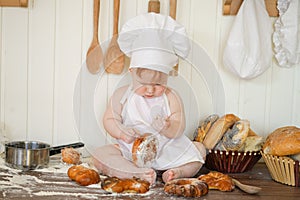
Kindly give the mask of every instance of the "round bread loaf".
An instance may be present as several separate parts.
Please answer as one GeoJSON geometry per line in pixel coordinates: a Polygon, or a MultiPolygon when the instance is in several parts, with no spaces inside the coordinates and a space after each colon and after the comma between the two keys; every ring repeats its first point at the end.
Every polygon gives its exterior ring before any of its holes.
{"type": "Polygon", "coordinates": [[[80,153],[75,150],[75,149],[71,147],[69,148],[65,148],[61,150],[62,157],[62,161],[68,164],[75,164],[75,165],[80,163],[80,153]]]}
{"type": "Polygon", "coordinates": [[[274,131],[267,137],[265,142],[263,146],[263,151],[266,155],[267,154],[278,156],[283,156],[292,155],[300,153],[300,129],[294,126],[286,126],[277,129],[274,131]]]}
{"type": "Polygon", "coordinates": [[[164,190],[166,193],[178,196],[189,197],[198,197],[206,195],[208,192],[208,188],[207,184],[203,181],[199,180],[195,178],[183,178],[179,179],[175,179],[166,183],[164,187],[164,190]]]}

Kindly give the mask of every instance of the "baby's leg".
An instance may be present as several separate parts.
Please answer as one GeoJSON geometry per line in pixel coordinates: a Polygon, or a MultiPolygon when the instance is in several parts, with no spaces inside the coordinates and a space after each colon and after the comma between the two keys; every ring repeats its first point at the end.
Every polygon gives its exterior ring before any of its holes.
{"type": "Polygon", "coordinates": [[[184,165],[180,166],[179,167],[170,169],[163,173],[162,178],[165,183],[174,179],[181,178],[185,178],[192,177],[197,174],[198,170],[199,171],[203,164],[202,163],[197,161],[198,162],[191,162],[184,165]]]}
{"type": "Polygon", "coordinates": [[[139,168],[136,166],[131,162],[125,159],[122,155],[120,149],[113,145],[108,145],[98,148],[96,151],[93,155],[93,160],[95,167],[99,170],[104,174],[110,176],[115,176],[119,178],[131,178],[134,176],[148,181],[152,184],[155,183],[156,178],[156,174],[154,170],[150,168],[139,168]]]}
{"type": "MultiPolygon", "coordinates": [[[[199,162],[191,162],[176,168],[170,169],[163,173],[162,177],[164,182],[167,182],[177,178],[192,177],[197,174],[197,173],[203,165],[203,163],[199,162]]],[[[206,149],[204,145],[202,143],[198,142],[193,142],[193,143],[196,147],[200,153],[200,154],[203,159],[203,161],[205,161],[206,155],[206,149]]]]}
{"type": "Polygon", "coordinates": [[[196,142],[194,141],[193,143],[196,147],[200,153],[200,154],[202,157],[205,162],[207,151],[206,153],[206,149],[204,145],[200,142],[196,142]]]}

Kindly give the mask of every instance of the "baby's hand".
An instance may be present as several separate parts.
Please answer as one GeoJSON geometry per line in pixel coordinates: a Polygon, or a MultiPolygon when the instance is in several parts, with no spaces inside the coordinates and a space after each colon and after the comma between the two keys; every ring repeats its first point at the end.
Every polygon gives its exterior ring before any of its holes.
{"type": "Polygon", "coordinates": [[[127,128],[129,129],[123,129],[121,135],[121,139],[125,142],[129,144],[133,142],[137,136],[138,135],[137,131],[133,130],[135,129],[127,128]]]}
{"type": "Polygon", "coordinates": [[[165,129],[167,129],[170,125],[169,119],[167,118],[162,117],[158,115],[157,117],[156,115],[155,119],[154,117],[151,125],[156,131],[160,132],[165,129]]]}

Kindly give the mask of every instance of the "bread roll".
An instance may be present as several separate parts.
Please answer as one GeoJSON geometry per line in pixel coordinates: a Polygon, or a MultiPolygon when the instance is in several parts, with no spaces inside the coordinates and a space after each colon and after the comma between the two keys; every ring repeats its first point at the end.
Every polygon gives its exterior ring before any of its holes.
{"type": "Polygon", "coordinates": [[[231,178],[227,175],[220,172],[214,171],[204,175],[200,175],[198,178],[198,179],[203,181],[206,182],[209,187],[209,189],[216,189],[222,191],[231,191],[235,188],[234,183],[231,178]]]}
{"type": "Polygon", "coordinates": [[[78,183],[79,185],[86,186],[93,184],[99,183],[100,182],[100,178],[99,174],[95,170],[79,165],[75,165],[69,168],[67,173],[70,179],[78,183]]]}
{"type": "Polygon", "coordinates": [[[213,149],[216,145],[221,139],[226,131],[235,124],[235,122],[239,121],[240,119],[236,116],[233,114],[227,114],[217,120],[210,129],[204,139],[203,143],[207,149],[213,149]]]}
{"type": "Polygon", "coordinates": [[[203,141],[209,130],[212,126],[219,118],[220,117],[216,114],[215,114],[208,116],[204,121],[200,122],[200,124],[196,131],[194,135],[194,141],[200,142],[204,142],[203,141]]]}
{"type": "Polygon", "coordinates": [[[61,150],[62,156],[62,161],[68,164],[72,164],[77,165],[75,164],[80,164],[80,153],[73,148],[71,147],[69,148],[65,148],[61,150]]]}
{"type": "Polygon", "coordinates": [[[285,126],[287,127],[282,127],[277,129],[270,134],[267,138],[265,143],[263,146],[263,152],[266,154],[274,155],[279,156],[284,156],[296,154],[300,153],[300,129],[294,126],[285,126]]]}
{"type": "Polygon", "coordinates": [[[165,192],[172,195],[187,197],[200,197],[206,195],[208,192],[208,188],[207,184],[203,181],[199,180],[195,178],[182,178],[178,179],[175,179],[170,181],[165,184],[164,189],[165,192]]]}
{"type": "Polygon", "coordinates": [[[246,140],[243,145],[238,151],[244,151],[244,152],[248,151],[252,152],[253,151],[260,151],[262,147],[263,142],[263,140],[264,142],[263,137],[259,136],[255,135],[257,136],[248,136],[246,139],[246,140]]]}
{"type": "Polygon", "coordinates": [[[157,153],[158,149],[158,140],[154,135],[148,134],[146,134],[136,139],[133,144],[132,149],[132,159],[134,164],[139,167],[143,167],[147,168],[151,167],[152,164],[156,158],[157,153]]]}
{"type": "Polygon", "coordinates": [[[114,193],[146,193],[148,190],[149,192],[150,185],[151,184],[147,181],[134,177],[132,179],[126,178],[128,179],[120,179],[116,177],[108,177],[103,180],[101,184],[102,189],[106,190],[107,192],[114,193]]]}
{"type": "Polygon", "coordinates": [[[245,142],[248,135],[250,124],[248,120],[240,120],[236,122],[231,129],[227,130],[222,139],[223,144],[227,151],[236,151],[241,148],[241,147],[244,143],[245,142]]]}

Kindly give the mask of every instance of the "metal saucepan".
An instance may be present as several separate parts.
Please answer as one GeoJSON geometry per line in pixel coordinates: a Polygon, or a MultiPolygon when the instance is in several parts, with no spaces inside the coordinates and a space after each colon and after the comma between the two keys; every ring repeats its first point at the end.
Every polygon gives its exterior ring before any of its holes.
{"type": "Polygon", "coordinates": [[[23,170],[30,170],[47,167],[49,162],[49,156],[59,154],[63,148],[68,147],[78,148],[84,146],[84,144],[80,142],[71,144],[58,146],[54,147],[50,147],[50,145],[46,143],[34,141],[16,141],[10,142],[5,144],[6,164],[10,167],[23,170]]]}

